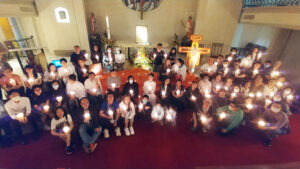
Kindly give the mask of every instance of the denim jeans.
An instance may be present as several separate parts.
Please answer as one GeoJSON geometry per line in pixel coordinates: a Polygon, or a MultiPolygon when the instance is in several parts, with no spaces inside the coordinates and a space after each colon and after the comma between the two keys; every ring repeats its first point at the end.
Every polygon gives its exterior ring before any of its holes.
{"type": "Polygon", "coordinates": [[[91,144],[93,144],[98,138],[101,133],[101,129],[100,127],[100,132],[98,132],[94,131],[94,128],[90,128],[88,124],[81,124],[79,127],[79,133],[84,145],[87,147],[88,146],[91,144]]]}

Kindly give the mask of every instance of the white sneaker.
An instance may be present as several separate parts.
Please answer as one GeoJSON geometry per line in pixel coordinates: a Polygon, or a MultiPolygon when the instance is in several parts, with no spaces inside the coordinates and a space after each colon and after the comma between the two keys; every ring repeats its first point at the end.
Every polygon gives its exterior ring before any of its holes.
{"type": "Polygon", "coordinates": [[[108,129],[104,129],[104,138],[107,139],[110,137],[109,132],[109,130],[108,129]]]}
{"type": "Polygon", "coordinates": [[[125,127],[124,131],[126,136],[130,136],[130,133],[127,127],[126,129],[125,127]]]}
{"type": "Polygon", "coordinates": [[[121,136],[120,128],[118,126],[115,130],[116,136],[121,136]]]}
{"type": "Polygon", "coordinates": [[[133,135],[135,134],[134,129],[135,128],[131,127],[128,129],[130,130],[130,134],[133,135]]]}

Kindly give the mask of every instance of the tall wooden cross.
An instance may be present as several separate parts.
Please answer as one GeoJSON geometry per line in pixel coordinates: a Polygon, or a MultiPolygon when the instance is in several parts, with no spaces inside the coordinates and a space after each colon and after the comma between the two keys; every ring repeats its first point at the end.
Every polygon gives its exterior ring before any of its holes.
{"type": "Polygon", "coordinates": [[[179,48],[178,52],[183,53],[187,53],[186,60],[187,65],[188,63],[188,70],[192,72],[194,72],[196,66],[199,65],[201,56],[201,54],[208,54],[212,51],[211,50],[210,48],[199,48],[199,41],[203,40],[201,35],[191,35],[190,39],[192,40],[192,46],[190,47],[179,47],[179,48]]]}

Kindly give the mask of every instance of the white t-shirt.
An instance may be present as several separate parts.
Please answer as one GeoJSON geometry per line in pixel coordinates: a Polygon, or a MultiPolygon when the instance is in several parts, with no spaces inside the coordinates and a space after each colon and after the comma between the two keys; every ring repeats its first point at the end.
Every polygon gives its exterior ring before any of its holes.
{"type": "Polygon", "coordinates": [[[122,54],[116,54],[115,57],[115,62],[118,63],[124,63],[125,61],[125,54],[121,53],[122,54]]]}
{"type": "Polygon", "coordinates": [[[67,122],[70,123],[72,122],[72,119],[70,115],[68,113],[67,115],[67,119],[64,117],[60,119],[56,120],[58,119],[52,118],[51,123],[51,130],[54,130],[60,125],[67,122]]]}
{"type": "Polygon", "coordinates": [[[251,58],[251,56],[249,57],[244,57],[241,61],[241,62],[240,66],[248,69],[252,67],[253,61],[251,58]]]}
{"type": "Polygon", "coordinates": [[[201,80],[200,80],[198,84],[199,89],[202,94],[207,92],[210,93],[211,93],[212,89],[212,85],[210,81],[208,80],[209,81],[201,80]]]}
{"type": "Polygon", "coordinates": [[[206,73],[215,73],[217,70],[217,66],[214,64],[211,65],[211,66],[207,63],[203,65],[202,64],[201,70],[206,73]]]}
{"type": "Polygon", "coordinates": [[[102,94],[102,86],[100,80],[97,78],[95,78],[92,82],[92,80],[88,78],[89,79],[85,80],[84,85],[86,90],[88,90],[88,89],[92,91],[93,93],[94,91],[95,88],[96,90],[96,95],[98,95],[102,94]],[[97,87],[97,83],[99,84],[99,88],[97,87]]]}
{"type": "Polygon", "coordinates": [[[75,94],[74,94],[76,98],[80,99],[84,97],[86,97],[86,91],[84,85],[78,81],[75,81],[74,84],[68,83],[67,82],[66,91],[67,89],[67,94],[72,94],[70,93],[75,92],[75,94]]]}
{"type": "Polygon", "coordinates": [[[150,95],[149,94],[147,94],[151,92],[153,94],[154,94],[156,87],[156,82],[152,81],[148,81],[150,80],[146,81],[145,80],[143,87],[144,94],[150,95]]]}
{"type": "Polygon", "coordinates": [[[69,66],[65,67],[67,68],[62,67],[58,68],[58,74],[59,78],[63,79],[63,80],[66,85],[67,81],[67,78],[64,76],[70,76],[68,75],[74,74],[74,70],[73,67],[69,66]]]}
{"type": "Polygon", "coordinates": [[[172,72],[173,72],[182,76],[182,78],[184,81],[186,77],[186,73],[187,69],[185,65],[183,65],[183,66],[179,68],[177,64],[174,64],[172,67],[172,72]]]}
{"type": "Polygon", "coordinates": [[[152,118],[156,118],[158,120],[162,120],[164,116],[164,110],[162,106],[156,106],[158,105],[154,106],[154,107],[152,111],[151,116],[152,118]]]}
{"type": "Polygon", "coordinates": [[[22,78],[23,83],[27,82],[31,85],[29,86],[33,86],[39,83],[39,80],[42,80],[42,76],[38,73],[37,74],[37,78],[31,77],[33,78],[29,78],[25,75],[22,75],[21,80],[22,78]]]}
{"type": "Polygon", "coordinates": [[[130,102],[130,105],[131,111],[128,111],[128,109],[124,102],[122,102],[124,101],[120,102],[119,106],[121,115],[121,117],[124,117],[122,118],[133,120],[135,115],[135,107],[133,103],[134,102],[130,102]]]}
{"type": "Polygon", "coordinates": [[[31,111],[31,106],[30,101],[28,97],[20,97],[20,101],[17,103],[13,102],[15,101],[9,100],[4,106],[9,116],[13,119],[15,119],[17,114],[20,113],[26,113],[23,115],[27,114],[25,115],[30,115],[31,111]]]}

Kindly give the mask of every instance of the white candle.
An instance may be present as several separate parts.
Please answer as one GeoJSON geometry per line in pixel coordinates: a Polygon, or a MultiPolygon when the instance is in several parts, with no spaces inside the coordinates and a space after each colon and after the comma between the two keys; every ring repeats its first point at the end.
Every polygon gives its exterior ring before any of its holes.
{"type": "Polygon", "coordinates": [[[249,97],[253,98],[255,96],[254,93],[249,93],[249,97]]]}
{"type": "Polygon", "coordinates": [[[155,59],[157,55],[154,53],[153,56],[155,59]]]}
{"type": "Polygon", "coordinates": [[[293,99],[293,95],[291,94],[290,93],[287,97],[288,100],[292,100],[293,99]]]}
{"type": "Polygon", "coordinates": [[[57,96],[56,99],[59,103],[62,101],[62,96],[57,96]]]}
{"type": "Polygon", "coordinates": [[[89,54],[87,53],[84,54],[86,61],[88,58],[89,54]]]}
{"type": "Polygon", "coordinates": [[[265,103],[267,106],[271,104],[273,102],[271,100],[267,99],[266,98],[265,103]]]}
{"type": "Polygon", "coordinates": [[[85,68],[82,69],[82,70],[84,74],[87,73],[87,69],[85,68]]]}
{"type": "Polygon", "coordinates": [[[95,57],[97,61],[99,60],[99,56],[97,54],[95,57]]]}
{"type": "Polygon", "coordinates": [[[217,91],[222,87],[220,85],[216,85],[216,89],[217,91]]]}
{"type": "Polygon", "coordinates": [[[28,81],[29,84],[31,85],[34,81],[34,79],[33,78],[29,78],[28,81]]]}
{"type": "Polygon", "coordinates": [[[168,74],[171,70],[169,68],[165,71],[167,71],[168,74]]]}
{"type": "Polygon", "coordinates": [[[50,107],[48,105],[44,105],[43,109],[46,111],[48,111],[50,107]]]}
{"type": "Polygon", "coordinates": [[[153,114],[153,118],[156,119],[158,118],[158,113],[155,111],[153,114]]]}
{"type": "Polygon", "coordinates": [[[179,95],[180,95],[180,90],[176,90],[176,94],[179,95]]]}
{"type": "Polygon", "coordinates": [[[283,83],[279,81],[277,83],[277,87],[282,87],[283,85],[283,83]]]}
{"type": "Polygon", "coordinates": [[[260,59],[262,55],[261,51],[260,53],[259,51],[257,58],[260,59]]]}
{"type": "Polygon", "coordinates": [[[231,62],[233,58],[232,57],[228,57],[228,61],[231,62]]]}
{"type": "Polygon", "coordinates": [[[90,113],[86,112],[84,114],[84,118],[86,119],[90,119],[90,113]]]}
{"type": "Polygon", "coordinates": [[[132,96],[134,93],[135,92],[131,89],[130,88],[129,92],[132,96]]]}
{"type": "Polygon", "coordinates": [[[63,132],[66,133],[68,133],[70,129],[70,127],[68,126],[64,126],[63,128],[63,132]]]}
{"type": "Polygon", "coordinates": [[[15,80],[11,78],[9,81],[9,83],[13,86],[17,85],[16,84],[16,81],[15,80]]]}
{"type": "Polygon", "coordinates": [[[249,103],[246,105],[247,109],[253,109],[253,105],[250,103],[249,103]]]}
{"type": "Polygon", "coordinates": [[[163,97],[164,96],[166,95],[166,91],[162,91],[161,93],[163,97]]]}
{"type": "Polygon", "coordinates": [[[139,107],[140,110],[143,109],[143,104],[141,103],[140,102],[139,107]]]}
{"type": "Polygon", "coordinates": [[[75,91],[70,91],[70,93],[73,97],[76,93],[75,91]]]}
{"type": "Polygon", "coordinates": [[[255,75],[259,73],[257,69],[254,69],[253,71],[253,75],[255,75]]]}
{"type": "Polygon", "coordinates": [[[240,73],[240,69],[238,69],[235,71],[235,75],[238,76],[240,73]]]}
{"type": "Polygon", "coordinates": [[[172,118],[172,117],[170,113],[167,113],[166,118],[169,122],[172,118]]]}
{"type": "Polygon", "coordinates": [[[225,112],[221,112],[219,115],[219,118],[222,119],[226,118],[226,113],[225,112]]]}
{"type": "Polygon", "coordinates": [[[257,92],[256,95],[256,97],[261,97],[262,95],[262,93],[261,92],[257,92]]]}
{"type": "Polygon", "coordinates": [[[116,83],[112,83],[111,85],[113,89],[114,88],[116,87],[116,83]]]}
{"type": "Polygon", "coordinates": [[[205,97],[207,98],[211,98],[211,96],[209,92],[205,92],[205,97]]]}
{"type": "Polygon", "coordinates": [[[94,88],[91,90],[95,93],[98,91],[96,90],[98,89],[94,88]]]}
{"type": "Polygon", "coordinates": [[[280,75],[279,71],[274,71],[276,70],[272,71],[271,76],[273,78],[278,77],[280,75]]]}
{"type": "Polygon", "coordinates": [[[164,57],[167,58],[167,54],[164,54],[164,57]]]}
{"type": "Polygon", "coordinates": [[[237,94],[234,92],[231,94],[231,97],[234,97],[232,98],[236,97],[237,94]]]}
{"type": "Polygon", "coordinates": [[[193,95],[192,94],[191,98],[194,102],[196,99],[197,98],[193,95]]]}
{"type": "Polygon", "coordinates": [[[109,108],[108,113],[111,117],[113,115],[113,111],[110,109],[109,108]]]}
{"type": "Polygon", "coordinates": [[[23,120],[24,118],[24,113],[22,111],[20,114],[19,112],[16,116],[17,119],[19,120],[23,120]]]}
{"type": "Polygon", "coordinates": [[[259,120],[258,122],[258,126],[261,127],[262,127],[266,126],[266,122],[263,120],[259,120]]]}
{"type": "Polygon", "coordinates": [[[207,122],[207,117],[203,115],[201,115],[200,119],[203,124],[206,124],[207,122]]]}

